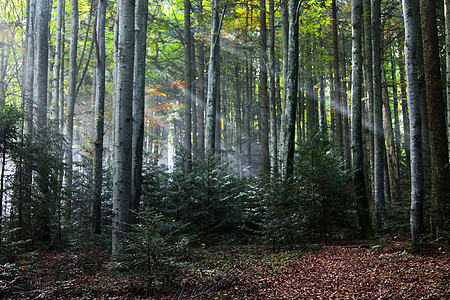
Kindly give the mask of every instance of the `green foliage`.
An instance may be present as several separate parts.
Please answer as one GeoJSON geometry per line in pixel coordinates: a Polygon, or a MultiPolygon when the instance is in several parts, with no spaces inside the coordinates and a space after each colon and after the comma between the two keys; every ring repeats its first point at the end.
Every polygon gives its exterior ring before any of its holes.
{"type": "Polygon", "coordinates": [[[347,185],[350,179],[350,174],[343,169],[341,158],[324,135],[316,134],[299,146],[294,177],[287,182],[280,179],[273,180],[270,184],[261,189],[264,194],[263,201],[266,212],[266,219],[264,223],[264,230],[270,244],[275,247],[295,247],[306,242],[327,242],[329,238],[340,238],[344,235],[352,234],[355,222],[354,201],[348,190],[347,185]]]}

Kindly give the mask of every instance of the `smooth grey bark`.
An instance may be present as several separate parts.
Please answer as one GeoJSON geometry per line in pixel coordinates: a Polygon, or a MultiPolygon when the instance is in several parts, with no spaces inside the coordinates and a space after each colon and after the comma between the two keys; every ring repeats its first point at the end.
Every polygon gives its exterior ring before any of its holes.
{"type": "Polygon", "coordinates": [[[34,70],[34,52],[35,20],[36,0],[27,0],[27,11],[26,52],[24,68],[24,82],[23,99],[25,115],[24,130],[24,134],[31,134],[33,130],[33,113],[34,115],[33,106],[33,92],[34,70]]]}
{"type": "Polygon", "coordinates": [[[419,92],[418,70],[416,46],[417,42],[417,31],[415,19],[418,16],[414,14],[411,1],[407,0],[403,0],[403,16],[405,28],[405,53],[407,88],[407,92],[409,105],[410,121],[411,168],[411,201],[410,222],[411,238],[414,243],[418,235],[424,233],[423,202],[424,190],[423,192],[424,178],[422,160],[422,131],[419,92]]]}
{"type": "MultiPolygon", "coordinates": [[[[289,19],[288,0],[280,0],[280,4],[282,21],[281,23],[282,29],[282,42],[283,53],[282,74],[283,86],[281,103],[284,108],[286,103],[287,95],[288,66],[289,48],[289,19]]],[[[281,163],[280,168],[281,173],[285,174],[286,170],[285,167],[286,165],[284,161],[285,157],[284,152],[286,148],[285,142],[287,133],[286,122],[286,110],[283,108],[281,113],[280,128],[281,133],[280,136],[279,155],[281,163]]]]}
{"type": "Polygon", "coordinates": [[[384,169],[383,158],[385,150],[384,139],[383,126],[382,107],[383,103],[382,96],[381,73],[381,50],[382,52],[381,43],[381,9],[379,0],[371,0],[371,7],[372,17],[371,21],[372,37],[372,56],[373,78],[374,102],[374,182],[376,219],[377,231],[380,233],[384,230],[385,214],[384,180],[384,169]]]}
{"type": "Polygon", "coordinates": [[[394,61],[395,57],[394,49],[391,47],[391,59],[390,63],[391,67],[392,92],[393,96],[394,121],[394,135],[396,155],[396,159],[398,164],[397,167],[397,171],[396,171],[399,177],[400,173],[401,153],[402,152],[401,145],[401,140],[400,127],[399,112],[398,103],[399,105],[398,93],[397,82],[396,69],[394,61]]]}
{"type": "Polygon", "coordinates": [[[352,84],[351,91],[352,103],[351,134],[353,158],[352,162],[354,171],[353,176],[354,191],[356,199],[358,221],[361,238],[368,238],[373,236],[373,231],[365,185],[363,146],[362,123],[362,83],[363,79],[362,68],[363,61],[362,54],[362,20],[363,4],[361,0],[352,0],[351,4],[352,32],[352,84]]]}
{"type": "Polygon", "coordinates": [[[52,96],[54,105],[53,109],[52,114],[55,118],[59,118],[59,110],[60,90],[59,92],[60,86],[60,80],[62,52],[62,27],[64,23],[63,21],[64,17],[65,5],[65,0],[57,0],[57,19],[55,31],[55,50],[53,70],[53,87],[52,96]]]}
{"type": "Polygon", "coordinates": [[[94,152],[93,167],[94,175],[94,179],[93,220],[93,231],[96,235],[101,233],[101,215],[102,195],[103,147],[104,125],[105,84],[106,57],[105,36],[106,12],[107,4],[107,0],[99,0],[98,3],[97,22],[96,27],[96,50],[97,62],[95,76],[96,83],[95,98],[95,129],[94,152]]]}
{"type": "MultiPolygon", "coordinates": [[[[384,193],[390,197],[385,199],[393,199],[397,205],[402,203],[399,177],[397,155],[396,156],[397,149],[395,143],[393,126],[392,121],[392,115],[390,107],[387,83],[385,71],[383,69],[382,74],[384,80],[382,94],[383,92],[383,106],[382,110],[383,116],[383,127],[385,140],[386,158],[386,162],[385,167],[388,167],[383,171],[388,173],[388,181],[385,180],[385,188],[387,188],[386,181],[389,188],[389,193],[384,193]]],[[[389,203],[390,201],[386,201],[389,203]]]]}
{"type": "MultiPolygon", "coordinates": [[[[204,122],[205,106],[205,80],[204,76],[205,62],[205,56],[204,43],[202,38],[200,38],[197,45],[198,53],[197,83],[196,95],[197,103],[197,128],[198,136],[197,140],[198,144],[197,146],[199,154],[203,154],[205,150],[205,126],[204,122]]],[[[199,0],[197,4],[198,6],[198,22],[203,32],[203,1],[199,0]]]]}
{"type": "Polygon", "coordinates": [[[114,144],[113,213],[112,228],[112,255],[119,255],[124,252],[123,237],[123,232],[129,231],[131,200],[132,150],[132,129],[133,121],[132,110],[133,88],[134,65],[135,25],[135,0],[120,0],[117,2],[118,8],[117,22],[115,35],[117,35],[117,42],[115,50],[117,57],[114,85],[116,90],[115,109],[114,144]]]}
{"type": "Polygon", "coordinates": [[[268,55],[269,63],[269,112],[270,115],[269,120],[270,135],[269,142],[269,150],[270,160],[271,174],[278,175],[278,147],[277,116],[276,93],[276,88],[275,84],[276,78],[276,71],[275,48],[275,17],[274,0],[269,0],[269,51],[268,55]]]}
{"type": "MultiPolygon", "coordinates": [[[[133,106],[132,151],[132,185],[131,190],[132,208],[136,213],[140,206],[142,190],[142,172],[143,156],[144,134],[145,93],[145,79],[146,45],[148,9],[148,0],[136,0],[135,13],[135,38],[134,61],[133,90],[133,106]]],[[[131,221],[135,221],[137,218],[131,218],[131,221]]]]}
{"type": "MultiPolygon", "coordinates": [[[[351,144],[350,123],[349,119],[350,114],[348,102],[347,97],[347,80],[346,82],[347,75],[346,60],[347,54],[345,44],[346,46],[345,35],[343,31],[341,35],[342,39],[342,76],[343,80],[341,81],[342,89],[342,105],[343,115],[342,113],[343,131],[344,155],[346,164],[345,165],[346,170],[351,170],[351,165],[352,161],[351,154],[351,144]]],[[[344,28],[341,29],[344,31],[344,28]]]]}
{"type": "Polygon", "coordinates": [[[365,86],[367,101],[367,120],[368,126],[364,127],[365,134],[367,137],[367,154],[368,159],[365,160],[365,173],[368,179],[366,185],[369,199],[374,200],[374,190],[373,186],[374,178],[374,115],[374,103],[373,80],[372,54],[371,25],[371,0],[363,0],[363,22],[364,26],[363,39],[364,60],[363,69],[365,80],[364,86],[365,86]]]}
{"type": "Polygon", "coordinates": [[[219,78],[219,66],[220,44],[220,35],[219,12],[219,0],[212,0],[210,4],[212,17],[211,20],[211,39],[210,58],[208,74],[207,94],[206,113],[206,131],[205,150],[212,155],[216,149],[215,141],[216,129],[216,110],[219,78]]]}
{"type": "Polygon", "coordinates": [[[343,128],[343,123],[342,116],[343,110],[342,103],[341,86],[339,57],[338,36],[338,28],[337,11],[337,7],[336,0],[332,0],[332,21],[333,43],[333,60],[334,84],[335,98],[334,100],[336,124],[336,132],[334,133],[336,137],[337,145],[340,149],[344,149],[343,128]]]}
{"type": "Polygon", "coordinates": [[[235,63],[234,68],[234,75],[235,79],[234,81],[236,96],[235,94],[234,109],[235,115],[236,137],[235,141],[236,143],[235,149],[236,154],[235,156],[238,173],[241,174],[242,168],[241,164],[242,164],[241,160],[242,150],[242,114],[241,110],[242,102],[242,83],[240,73],[240,68],[238,63],[235,63]]]}
{"type": "Polygon", "coordinates": [[[448,221],[447,207],[450,194],[450,176],[448,155],[447,130],[445,122],[445,104],[442,91],[442,86],[440,66],[439,55],[440,50],[439,46],[436,15],[437,0],[420,0],[423,49],[424,69],[426,85],[426,101],[428,111],[431,165],[431,188],[432,217],[431,221],[432,231],[438,237],[439,231],[443,229],[448,221]]]}
{"type": "Polygon", "coordinates": [[[260,111],[260,132],[261,154],[261,174],[265,176],[269,175],[270,171],[269,139],[269,102],[267,82],[268,81],[267,60],[267,41],[266,0],[260,0],[260,53],[259,70],[260,82],[259,89],[260,111]]]}
{"type": "Polygon", "coordinates": [[[69,194],[65,204],[65,216],[67,220],[71,220],[71,199],[70,192],[72,188],[72,179],[73,175],[72,171],[73,157],[73,132],[75,103],[77,95],[76,91],[77,79],[77,56],[78,42],[79,20],[79,13],[78,0],[71,0],[70,27],[70,41],[69,64],[68,93],[67,115],[66,125],[64,129],[65,136],[66,138],[67,148],[64,154],[64,161],[67,166],[64,173],[64,184],[69,194]]]}
{"type": "Polygon", "coordinates": [[[408,174],[408,180],[411,176],[411,165],[410,142],[410,119],[408,107],[408,101],[406,89],[405,69],[404,56],[404,51],[400,45],[398,51],[399,52],[400,62],[399,66],[400,68],[400,85],[401,95],[402,101],[401,99],[402,113],[403,122],[404,142],[403,149],[405,149],[406,162],[406,166],[408,174]]]}
{"type": "Polygon", "coordinates": [[[283,170],[285,170],[285,178],[288,179],[292,178],[294,169],[295,134],[295,129],[297,106],[298,73],[298,50],[299,20],[298,7],[299,3],[298,0],[293,0],[289,2],[289,20],[288,43],[288,55],[287,86],[286,91],[287,93],[285,101],[285,120],[286,132],[284,138],[284,150],[283,161],[284,165],[283,170]]]}
{"type": "MultiPolygon", "coordinates": [[[[35,121],[37,133],[45,136],[47,128],[47,116],[48,64],[48,29],[50,18],[50,4],[49,0],[36,0],[35,47],[34,58],[33,101],[35,105],[35,121]]],[[[43,196],[43,202],[39,204],[35,211],[35,217],[37,222],[36,231],[36,236],[39,241],[50,242],[50,214],[48,200],[49,187],[48,186],[48,168],[42,164],[38,170],[37,183],[39,191],[43,196]]]]}
{"type": "Polygon", "coordinates": [[[184,138],[183,142],[184,152],[184,170],[188,173],[192,171],[192,101],[192,70],[191,47],[191,24],[190,15],[191,5],[190,0],[184,0],[184,83],[185,87],[184,104],[184,138]]]}

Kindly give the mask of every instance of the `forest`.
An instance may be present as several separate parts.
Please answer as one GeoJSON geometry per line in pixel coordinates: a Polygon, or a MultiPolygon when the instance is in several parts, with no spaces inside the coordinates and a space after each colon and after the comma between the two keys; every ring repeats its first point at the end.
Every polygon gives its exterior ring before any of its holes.
{"type": "Polygon", "coordinates": [[[450,17],[450,0],[64,0],[0,0],[0,299],[450,299],[450,17]]]}

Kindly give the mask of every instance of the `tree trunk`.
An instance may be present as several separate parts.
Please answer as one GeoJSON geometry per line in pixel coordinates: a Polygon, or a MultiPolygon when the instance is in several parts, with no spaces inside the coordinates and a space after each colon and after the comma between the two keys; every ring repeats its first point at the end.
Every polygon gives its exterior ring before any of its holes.
{"type": "Polygon", "coordinates": [[[211,12],[212,16],[211,21],[211,37],[210,60],[208,74],[207,102],[206,107],[206,138],[205,145],[206,151],[210,154],[214,154],[216,147],[215,143],[216,125],[216,107],[218,91],[218,87],[220,44],[219,10],[219,5],[218,0],[211,0],[211,12]]]}
{"type": "Polygon", "coordinates": [[[411,176],[411,167],[410,144],[410,118],[408,108],[408,99],[406,89],[405,68],[404,57],[404,53],[403,49],[399,46],[400,68],[400,83],[401,95],[402,99],[401,101],[402,111],[403,125],[404,139],[404,143],[403,148],[405,149],[406,163],[406,167],[408,175],[409,180],[411,176]]]}
{"type": "MultiPolygon", "coordinates": [[[[205,68],[204,63],[205,59],[204,54],[204,43],[202,39],[199,39],[198,46],[198,67],[197,72],[198,76],[197,85],[197,93],[196,97],[197,101],[197,105],[198,139],[198,149],[199,153],[203,154],[205,150],[205,127],[204,123],[205,101],[205,93],[204,70],[205,68]]],[[[198,0],[198,22],[201,28],[203,28],[203,7],[202,0],[198,0]]]]}
{"type": "Polygon", "coordinates": [[[265,176],[269,175],[270,171],[269,141],[269,99],[267,89],[267,42],[266,1],[264,0],[260,0],[260,62],[259,66],[260,68],[259,72],[260,78],[259,94],[260,100],[260,131],[261,153],[261,175],[265,176]]]}
{"type": "MultiPolygon", "coordinates": [[[[397,151],[394,138],[394,133],[393,129],[391,112],[387,87],[386,79],[383,85],[383,106],[382,110],[383,116],[383,125],[385,141],[386,155],[386,162],[387,170],[389,177],[390,193],[389,197],[394,200],[396,204],[400,205],[402,201],[401,198],[401,194],[399,178],[398,166],[399,162],[397,159],[396,153],[397,151]]],[[[383,74],[383,78],[385,78],[385,74],[383,74]]]]}
{"type": "Polygon", "coordinates": [[[123,240],[123,232],[129,231],[131,200],[132,150],[132,120],[133,78],[134,71],[135,17],[135,0],[121,0],[117,2],[118,10],[116,32],[116,50],[117,60],[115,74],[116,95],[115,102],[114,151],[114,167],[115,169],[113,182],[114,186],[113,191],[113,213],[112,236],[112,255],[119,255],[123,253],[124,249],[123,240]]]}
{"type": "Polygon", "coordinates": [[[53,94],[52,98],[55,105],[54,106],[52,114],[57,120],[59,113],[59,94],[60,96],[59,89],[60,82],[61,60],[63,58],[61,54],[62,52],[62,30],[65,7],[65,4],[63,0],[57,0],[57,18],[55,38],[55,51],[53,71],[53,94]]]}
{"type": "Polygon", "coordinates": [[[424,193],[423,188],[424,179],[422,161],[422,131],[420,107],[418,74],[417,55],[416,49],[417,41],[417,31],[415,19],[419,16],[414,14],[411,1],[407,0],[403,0],[403,15],[405,30],[405,55],[407,82],[407,92],[409,104],[410,120],[411,129],[410,133],[411,155],[411,202],[410,225],[412,242],[415,242],[418,235],[424,233],[423,204],[423,197],[424,193]]]}
{"type": "MultiPolygon", "coordinates": [[[[48,29],[50,18],[50,4],[48,0],[37,0],[36,5],[36,25],[34,66],[33,95],[33,101],[36,106],[35,117],[36,115],[36,126],[37,132],[44,136],[46,135],[47,125],[47,101],[48,67],[48,29]]],[[[36,236],[39,241],[50,242],[50,215],[48,197],[49,190],[48,175],[49,171],[47,165],[42,165],[38,170],[37,184],[39,191],[43,196],[42,201],[35,210],[35,216],[37,224],[36,229],[36,236]]]]}
{"type": "Polygon", "coordinates": [[[105,89],[106,48],[105,45],[105,32],[106,14],[107,0],[99,0],[98,6],[96,30],[97,56],[96,76],[95,105],[95,130],[94,153],[94,164],[93,168],[94,172],[94,182],[93,219],[93,231],[96,235],[101,233],[101,216],[102,194],[102,176],[103,166],[102,162],[103,156],[104,115],[105,89]]]}
{"type": "Polygon", "coordinates": [[[340,149],[344,149],[343,134],[343,128],[342,115],[343,109],[342,104],[341,85],[339,65],[338,29],[337,10],[336,0],[332,0],[332,21],[333,43],[333,60],[334,82],[335,97],[334,102],[335,102],[336,120],[336,137],[337,145],[340,149]]]}
{"type": "Polygon", "coordinates": [[[294,167],[295,133],[295,129],[297,100],[298,78],[298,46],[299,24],[299,17],[297,8],[298,4],[298,0],[293,0],[289,2],[289,20],[288,43],[288,55],[287,86],[286,90],[287,92],[285,106],[285,118],[286,134],[284,138],[284,153],[283,157],[285,176],[287,179],[291,179],[293,175],[294,167]]]}
{"type": "MultiPolygon", "coordinates": [[[[136,0],[135,13],[135,38],[134,61],[133,90],[133,117],[132,140],[132,186],[131,190],[132,208],[136,213],[139,210],[142,191],[142,172],[143,156],[144,134],[145,99],[145,74],[146,46],[147,20],[148,0],[136,0]]],[[[136,218],[131,218],[132,221],[136,221],[136,218]]]]}
{"type": "Polygon", "coordinates": [[[352,10],[352,103],[352,130],[351,134],[353,155],[353,167],[354,169],[353,180],[355,195],[357,203],[357,210],[358,222],[360,229],[361,238],[368,238],[373,236],[373,232],[369,209],[368,200],[365,187],[363,147],[362,122],[362,81],[363,77],[362,70],[362,25],[362,18],[363,4],[361,0],[352,0],[351,4],[352,10]]]}
{"type": "Polygon", "coordinates": [[[192,99],[191,95],[192,91],[192,74],[191,41],[191,26],[190,15],[191,5],[190,0],[184,0],[184,84],[185,88],[184,103],[184,144],[183,142],[184,150],[184,169],[186,173],[190,173],[192,170],[192,119],[192,99]]]}
{"type": "Polygon", "coordinates": [[[271,173],[275,175],[278,173],[278,148],[277,117],[276,94],[276,89],[275,85],[276,77],[275,44],[275,19],[274,0],[269,0],[269,97],[270,127],[270,139],[269,137],[270,161],[271,173]]]}
{"type": "Polygon", "coordinates": [[[66,219],[68,222],[71,218],[71,200],[72,178],[73,151],[72,146],[73,146],[74,112],[76,99],[77,71],[77,59],[78,37],[79,23],[78,0],[71,0],[70,27],[70,42],[69,65],[68,94],[69,98],[67,108],[67,121],[65,128],[65,132],[67,147],[64,160],[67,166],[64,175],[64,182],[68,196],[65,205],[66,219]]]}
{"type": "Polygon", "coordinates": [[[378,234],[384,230],[385,214],[384,181],[384,177],[383,158],[385,150],[383,128],[382,105],[383,105],[382,98],[381,71],[382,62],[381,59],[381,31],[380,26],[381,10],[379,0],[371,0],[372,21],[372,56],[373,78],[374,102],[374,180],[375,198],[376,222],[378,234]]]}
{"type": "Polygon", "coordinates": [[[450,194],[450,176],[448,154],[448,147],[446,133],[447,130],[445,122],[445,103],[443,98],[440,68],[439,54],[439,50],[436,16],[436,0],[420,0],[423,47],[424,69],[425,73],[427,106],[429,115],[429,130],[431,157],[431,173],[432,191],[431,195],[432,209],[432,232],[437,236],[439,231],[443,229],[448,221],[446,214],[446,209],[448,198],[450,194]]]}

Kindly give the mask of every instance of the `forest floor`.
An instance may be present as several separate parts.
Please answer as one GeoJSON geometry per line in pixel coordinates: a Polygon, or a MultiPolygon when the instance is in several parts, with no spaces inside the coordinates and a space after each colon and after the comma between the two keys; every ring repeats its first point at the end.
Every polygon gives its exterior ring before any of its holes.
{"type": "Polygon", "coordinates": [[[24,273],[18,281],[9,285],[0,279],[0,298],[11,299],[259,299],[450,299],[450,256],[439,248],[425,254],[411,254],[408,243],[392,242],[381,244],[358,242],[326,246],[309,252],[290,251],[279,252],[247,247],[220,248],[206,249],[196,261],[186,266],[183,272],[177,274],[177,284],[169,288],[158,288],[148,289],[145,277],[141,276],[113,272],[106,267],[107,263],[106,258],[93,251],[85,253],[71,253],[51,252],[39,253],[29,265],[24,265],[21,269],[24,273]]]}

